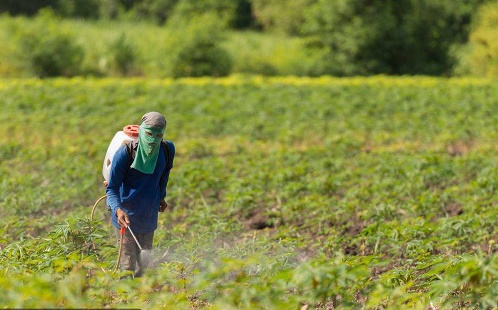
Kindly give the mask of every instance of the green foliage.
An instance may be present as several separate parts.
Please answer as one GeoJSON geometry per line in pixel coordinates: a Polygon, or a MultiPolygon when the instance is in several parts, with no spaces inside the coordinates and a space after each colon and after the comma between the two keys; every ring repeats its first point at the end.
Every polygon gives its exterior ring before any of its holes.
{"type": "Polygon", "coordinates": [[[41,77],[68,76],[72,76],[79,73],[81,64],[84,56],[84,50],[75,41],[74,35],[57,28],[57,20],[50,11],[43,11],[46,12],[38,17],[45,26],[43,29],[33,28],[22,30],[20,41],[21,50],[30,65],[32,71],[37,75],[41,77]]]}
{"type": "Polygon", "coordinates": [[[0,304],[9,308],[52,307],[77,308],[104,307],[217,309],[362,308],[392,309],[411,308],[496,308],[498,270],[496,212],[498,178],[495,154],[497,136],[494,94],[498,87],[492,80],[417,78],[265,78],[257,75],[225,78],[169,79],[15,79],[0,81],[1,122],[0,137],[0,269],[0,304]],[[96,200],[104,194],[101,172],[103,156],[113,135],[126,125],[138,122],[141,115],[150,110],[162,111],[168,118],[167,138],[175,142],[177,154],[168,189],[169,210],[160,215],[153,253],[154,265],[143,278],[119,281],[122,272],[111,273],[119,253],[105,204],[98,205],[93,222],[86,221],[96,200]]]}
{"type": "Polygon", "coordinates": [[[217,15],[219,19],[223,19],[226,24],[231,28],[238,29],[244,29],[252,26],[252,14],[251,5],[248,0],[230,0],[216,1],[210,0],[206,1],[178,0],[146,0],[130,2],[120,4],[114,1],[114,6],[121,8],[121,12],[114,14],[128,19],[140,21],[154,21],[159,25],[174,22],[173,20],[189,20],[197,16],[208,13],[217,15]]]}
{"type": "Polygon", "coordinates": [[[298,35],[304,22],[304,12],[306,8],[316,2],[316,0],[298,0],[294,1],[264,0],[251,0],[256,20],[265,31],[281,32],[292,35],[298,35]]]}
{"type": "MultiPolygon", "coordinates": [[[[484,70],[491,70],[487,56],[488,50],[479,48],[481,40],[474,33],[471,46],[465,46],[471,18],[476,7],[485,0],[475,0],[458,3],[451,1],[366,1],[360,0],[326,1],[303,0],[286,3],[279,1],[181,1],[173,0],[119,1],[112,0],[100,2],[102,21],[90,21],[48,18],[33,19],[3,16],[0,20],[0,38],[4,44],[0,52],[0,74],[7,77],[41,75],[141,75],[151,77],[199,76],[206,75],[222,76],[230,73],[308,76],[336,75],[407,74],[445,75],[454,72],[458,74],[483,74],[484,70]],[[254,26],[252,16],[267,27],[260,31],[225,31],[254,26]],[[50,29],[48,37],[41,36],[38,29],[50,29]],[[27,56],[35,49],[37,54],[32,60],[27,56]],[[462,64],[454,71],[457,61],[462,64]],[[147,22],[152,17],[156,24],[147,22]],[[118,39],[125,32],[126,38],[118,39]],[[198,25],[186,25],[189,21],[198,25]],[[65,54],[63,58],[54,55],[65,54]]],[[[77,10],[79,1],[66,1],[67,11],[77,10]]],[[[60,8],[53,8],[60,15],[60,8]]]]}
{"type": "Polygon", "coordinates": [[[470,74],[478,76],[482,76],[493,77],[498,75],[498,70],[497,39],[497,31],[496,27],[498,18],[498,4],[495,0],[481,6],[473,18],[473,28],[470,34],[469,42],[465,49],[461,54],[462,60],[459,67],[455,70],[460,74],[470,74]]]}
{"type": "Polygon", "coordinates": [[[6,12],[13,15],[24,14],[31,16],[36,14],[39,10],[48,6],[55,7],[60,0],[42,0],[38,1],[22,0],[6,0],[1,2],[0,3],[0,13],[6,12]]]}
{"type": "Polygon", "coordinates": [[[90,18],[95,19],[99,18],[99,13],[100,1],[96,0],[58,0],[57,5],[53,8],[58,14],[65,17],[74,18],[90,18]]]}
{"type": "Polygon", "coordinates": [[[179,77],[221,76],[227,76],[231,72],[232,64],[232,60],[227,51],[223,48],[221,44],[224,39],[223,25],[217,20],[217,16],[213,15],[196,16],[185,25],[171,24],[168,27],[175,27],[176,35],[172,68],[172,77],[179,77]],[[182,27],[183,31],[178,31],[178,26],[182,27]]]}
{"type": "Polygon", "coordinates": [[[12,15],[23,15],[32,16],[45,9],[49,9],[52,10],[61,16],[68,17],[91,18],[95,18],[99,17],[99,2],[96,0],[42,0],[38,1],[22,0],[5,0],[0,3],[0,13],[6,12],[12,15]]]}
{"type": "Polygon", "coordinates": [[[220,24],[227,24],[232,19],[236,9],[238,1],[228,0],[207,0],[203,1],[191,0],[179,0],[174,9],[174,15],[169,22],[174,24],[187,22],[193,18],[207,14],[214,16],[220,21],[220,24]]]}
{"type": "Polygon", "coordinates": [[[255,23],[253,16],[252,6],[252,2],[249,0],[237,0],[237,5],[235,9],[235,13],[233,18],[229,22],[230,28],[239,29],[245,29],[253,27],[255,23]]]}
{"type": "Polygon", "coordinates": [[[253,74],[258,74],[267,76],[280,75],[294,75],[299,76],[312,75],[312,70],[319,56],[316,53],[310,52],[305,48],[305,39],[275,34],[271,36],[258,32],[252,31],[245,31],[242,36],[241,33],[230,33],[224,45],[233,60],[233,67],[232,72],[236,73],[253,74]]]}
{"type": "Polygon", "coordinates": [[[119,37],[112,42],[109,47],[109,51],[111,66],[120,75],[125,76],[135,73],[132,71],[136,70],[137,51],[134,47],[129,41],[123,32],[119,37]]]}
{"type": "MultiPolygon", "coordinates": [[[[145,37],[130,38],[131,45],[142,51],[137,74],[145,75],[152,70],[158,77],[165,77],[165,72],[176,60],[169,57],[171,46],[163,46],[165,30],[151,26],[175,25],[189,21],[205,14],[216,16],[216,20],[245,40],[245,34],[237,30],[248,29],[264,34],[272,40],[279,40],[276,36],[284,36],[288,40],[299,38],[307,41],[304,48],[300,42],[293,45],[292,53],[286,53],[287,44],[279,44],[274,55],[272,50],[254,50],[250,53],[245,49],[240,57],[236,48],[229,58],[241,60],[234,67],[245,73],[272,75],[304,75],[313,76],[330,75],[345,76],[382,74],[399,75],[434,75],[443,76],[454,74],[494,75],[492,66],[484,65],[493,61],[493,26],[478,26],[484,11],[492,21],[493,0],[440,1],[424,0],[339,0],[335,1],[321,0],[202,0],[60,0],[24,1],[3,1],[0,5],[0,10],[16,16],[20,15],[33,16],[47,8],[71,22],[82,23],[71,18],[99,19],[97,27],[103,25],[100,21],[118,21],[130,27],[140,24],[139,28],[150,27],[151,33],[141,33],[145,37]],[[471,20],[477,25],[468,45],[471,20]],[[152,48],[154,57],[145,55],[152,48]],[[479,6],[487,3],[480,12],[476,12],[479,6]]],[[[93,44],[103,39],[99,53],[105,52],[110,38],[116,35],[112,26],[96,41],[86,41],[87,34],[78,28],[78,42],[88,45],[83,74],[113,75],[112,69],[106,66],[105,56],[94,51],[93,44]]],[[[226,57],[226,52],[195,44],[187,49],[182,58],[205,48],[209,49],[204,59],[197,54],[183,62],[190,63],[200,63],[199,73],[195,72],[194,76],[203,75],[211,70],[204,67],[204,62],[217,62],[226,57]]],[[[5,63],[0,64],[0,72],[12,77],[19,68],[25,70],[22,64],[12,60],[9,54],[18,52],[9,43],[9,34],[3,39],[0,32],[0,38],[7,46],[1,53],[7,55],[5,63]]],[[[43,61],[37,60],[37,66],[56,67],[57,60],[48,58],[50,48],[43,48],[43,61]]],[[[191,75],[189,65],[182,66],[180,76],[191,75]]],[[[60,43],[48,42],[50,46],[67,45],[68,39],[60,43]]],[[[221,71],[227,72],[228,60],[221,71]]],[[[56,48],[52,47],[53,52],[61,52],[56,48]]],[[[178,53],[171,53],[174,59],[178,53]]]]}
{"type": "Polygon", "coordinates": [[[454,307],[461,307],[465,305],[474,305],[482,309],[491,308],[496,308],[498,304],[495,297],[498,291],[498,286],[495,279],[498,274],[498,256],[489,256],[479,253],[475,256],[466,255],[459,259],[454,261],[438,263],[428,272],[428,276],[438,274],[443,271],[440,281],[436,281],[431,287],[431,293],[435,296],[440,299],[442,304],[454,307]]]}
{"type": "Polygon", "coordinates": [[[113,20],[117,18],[121,12],[122,12],[121,7],[119,4],[120,1],[114,0],[101,0],[100,3],[99,9],[99,13],[100,19],[105,20],[113,20]]]}
{"type": "Polygon", "coordinates": [[[310,47],[319,48],[326,52],[323,59],[322,72],[337,75],[396,74],[418,74],[439,75],[448,73],[455,63],[452,54],[453,45],[465,42],[471,13],[480,1],[458,4],[453,1],[380,1],[342,0],[340,1],[319,1],[310,8],[306,15],[304,31],[310,38],[310,47]]]}
{"type": "Polygon", "coordinates": [[[162,25],[172,16],[175,6],[178,4],[179,0],[146,0],[138,3],[134,9],[135,13],[137,19],[141,20],[146,19],[153,19],[157,24],[162,25]]]}
{"type": "MultiPolygon", "coordinates": [[[[129,75],[143,75],[151,77],[171,77],[173,65],[177,60],[182,48],[188,49],[181,55],[188,62],[199,62],[205,66],[198,71],[212,71],[218,75],[223,75],[227,72],[258,72],[270,75],[279,74],[304,74],[308,61],[298,61],[307,56],[300,52],[300,40],[283,37],[273,39],[260,33],[248,32],[241,36],[237,33],[220,31],[218,23],[208,18],[201,18],[206,28],[200,25],[161,27],[143,24],[102,22],[90,23],[79,21],[58,21],[52,25],[60,29],[65,29],[84,50],[84,58],[81,65],[80,73],[86,75],[107,76],[120,75],[125,73],[129,75]],[[186,52],[198,46],[194,58],[186,52]],[[213,62],[220,65],[213,69],[213,62]],[[120,58],[120,64],[115,63],[120,58]],[[207,49],[206,55],[202,54],[207,49]]],[[[24,59],[17,43],[27,31],[33,32],[48,25],[40,19],[30,20],[19,18],[0,19],[1,28],[6,32],[0,31],[0,36],[7,43],[0,53],[5,62],[0,63],[0,75],[16,77],[34,75],[28,65],[28,61],[24,59]]]]}

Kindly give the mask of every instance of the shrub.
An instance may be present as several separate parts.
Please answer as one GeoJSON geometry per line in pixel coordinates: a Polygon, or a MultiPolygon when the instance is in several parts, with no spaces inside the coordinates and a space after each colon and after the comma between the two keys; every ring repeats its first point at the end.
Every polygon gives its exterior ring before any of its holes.
{"type": "Polygon", "coordinates": [[[20,45],[22,53],[27,60],[33,73],[41,77],[68,76],[72,76],[78,74],[84,57],[84,49],[76,43],[74,35],[58,28],[55,24],[56,19],[50,11],[45,11],[39,18],[46,27],[42,29],[38,27],[25,30],[20,39],[20,45]]]}
{"type": "Polygon", "coordinates": [[[131,74],[135,69],[135,65],[137,57],[137,53],[135,49],[129,41],[123,32],[118,38],[111,43],[108,50],[110,55],[111,65],[112,69],[116,71],[121,75],[125,76],[131,74]]]}
{"type": "Polygon", "coordinates": [[[177,35],[175,56],[173,57],[172,72],[173,77],[188,77],[211,76],[225,76],[230,74],[232,66],[232,60],[229,54],[221,45],[224,38],[224,31],[220,30],[220,26],[214,15],[205,15],[195,18],[188,24],[175,29],[177,35]]]}
{"type": "Polygon", "coordinates": [[[470,34],[469,38],[469,42],[466,47],[467,53],[463,55],[457,69],[457,73],[471,74],[479,76],[498,76],[498,2],[492,2],[481,6],[474,18],[475,22],[473,29],[470,34]]]}
{"type": "Polygon", "coordinates": [[[30,51],[30,62],[34,72],[41,77],[66,76],[76,75],[79,70],[79,66],[83,58],[83,51],[79,46],[75,45],[71,37],[67,36],[52,36],[42,37],[34,36],[26,42],[26,50],[30,51]]]}
{"type": "Polygon", "coordinates": [[[325,69],[323,73],[339,75],[400,74],[417,74],[438,75],[450,73],[456,63],[451,52],[456,44],[461,44],[466,41],[468,22],[472,11],[481,0],[473,0],[464,5],[453,1],[408,0],[386,1],[343,0],[339,1],[319,0],[306,11],[303,29],[310,39],[310,46],[321,48],[325,53],[321,63],[325,69]]]}
{"type": "Polygon", "coordinates": [[[173,68],[173,77],[189,77],[212,76],[225,76],[230,73],[231,65],[230,57],[226,51],[212,42],[200,40],[194,41],[189,45],[185,46],[179,54],[175,65],[173,68]]]}

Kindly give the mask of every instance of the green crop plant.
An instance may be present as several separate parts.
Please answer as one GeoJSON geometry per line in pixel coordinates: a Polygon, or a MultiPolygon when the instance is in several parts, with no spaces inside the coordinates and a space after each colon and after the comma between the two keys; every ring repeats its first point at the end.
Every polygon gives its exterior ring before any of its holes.
{"type": "Polygon", "coordinates": [[[0,235],[0,303],[6,307],[117,307],[198,309],[311,308],[493,308],[497,289],[496,164],[497,116],[493,113],[498,86],[491,80],[412,77],[332,78],[268,78],[257,76],[233,76],[225,78],[155,79],[0,79],[0,212],[2,216],[0,235]],[[143,278],[118,281],[122,272],[112,273],[119,250],[105,203],[99,204],[92,222],[88,220],[94,202],[105,194],[101,172],[104,155],[112,136],[126,125],[138,123],[142,114],[151,110],[162,111],[169,119],[165,137],[175,142],[177,154],[168,189],[169,210],[160,215],[153,253],[155,264],[143,278]]]}

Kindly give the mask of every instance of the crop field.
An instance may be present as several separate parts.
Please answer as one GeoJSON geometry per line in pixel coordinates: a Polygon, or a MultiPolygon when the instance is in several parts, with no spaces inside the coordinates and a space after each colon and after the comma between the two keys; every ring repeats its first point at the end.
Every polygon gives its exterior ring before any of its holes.
{"type": "Polygon", "coordinates": [[[313,78],[236,76],[216,79],[0,79],[0,265],[0,306],[9,308],[52,307],[75,308],[278,309],[496,309],[498,292],[498,158],[498,84],[494,80],[429,78],[425,77],[313,78]],[[142,115],[150,110],[164,113],[168,121],[165,138],[176,143],[177,155],[168,186],[169,209],[159,217],[153,252],[155,260],[143,278],[120,280],[121,271],[113,272],[118,252],[106,205],[99,204],[90,222],[92,207],[105,192],[101,170],[105,153],[114,134],[128,124],[138,124],[142,115]]]}

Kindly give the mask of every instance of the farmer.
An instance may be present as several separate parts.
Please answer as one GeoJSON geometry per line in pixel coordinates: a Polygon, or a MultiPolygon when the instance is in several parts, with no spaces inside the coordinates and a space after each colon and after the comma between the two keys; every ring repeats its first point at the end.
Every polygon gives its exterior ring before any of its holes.
{"type": "Polygon", "coordinates": [[[106,190],[107,200],[112,216],[112,221],[119,242],[121,237],[120,228],[124,227],[128,228],[123,236],[122,253],[120,262],[121,270],[130,270],[135,278],[142,275],[146,267],[147,262],[141,261],[140,248],[132,237],[131,230],[144,250],[152,249],[154,233],[157,227],[158,217],[158,212],[163,212],[168,206],[165,200],[167,184],[175,153],[174,144],[170,141],[163,141],[163,137],[166,126],[166,119],[162,114],[155,112],[150,112],[143,115],[139,129],[138,141],[133,141],[127,145],[123,144],[114,155],[111,167],[109,180],[106,190]]]}

